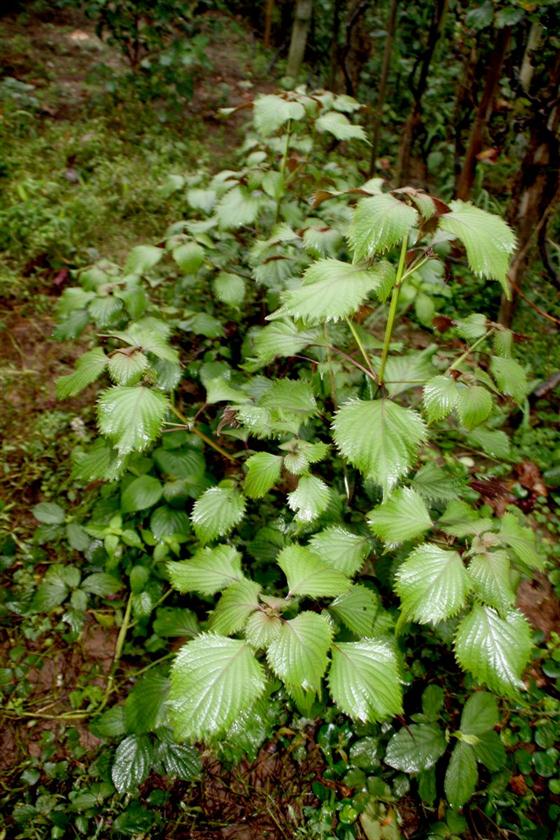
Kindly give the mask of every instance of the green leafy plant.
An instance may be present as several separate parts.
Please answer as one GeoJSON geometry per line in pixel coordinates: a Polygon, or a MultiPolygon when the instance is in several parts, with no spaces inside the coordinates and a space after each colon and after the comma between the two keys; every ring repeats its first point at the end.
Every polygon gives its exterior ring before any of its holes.
{"type": "MultiPolygon", "coordinates": [[[[451,242],[464,247],[469,268],[486,281],[497,280],[507,294],[507,268],[516,240],[504,221],[462,201],[448,204],[413,187],[385,192],[377,179],[361,182],[357,169],[333,157],[324,165],[323,143],[363,143],[364,131],[350,119],[360,108],[350,97],[301,90],[257,98],[240,168],[219,173],[209,180],[179,178],[173,188],[184,191],[193,216],[169,228],[160,245],[135,247],[123,268],[105,263],[87,269],[61,299],[59,337],[72,338],[91,324],[104,331],[58,386],[60,397],[72,396],[103,376],[110,380],[96,403],[100,438],[86,451],[76,452],[74,475],[79,482],[112,481],[87,532],[101,542],[99,558],[107,574],[123,568],[130,578],[132,610],[146,626],[164,594],[166,582],[209,615],[173,661],[164,722],[179,741],[233,738],[260,716],[259,701],[282,688],[304,716],[320,715],[329,703],[357,722],[384,721],[403,713],[403,641],[415,622],[434,632],[444,627],[458,664],[472,681],[506,697],[518,697],[531,647],[529,625],[515,605],[516,580],[542,566],[534,535],[515,508],[498,520],[468,485],[468,472],[452,448],[508,457],[508,439],[502,428],[510,406],[522,405],[527,391],[526,370],[512,357],[512,334],[478,313],[454,322],[452,342],[432,332],[423,352],[406,346],[398,321],[414,305],[420,323],[430,323],[443,285],[443,267],[451,242]]],[[[496,707],[490,695],[478,691],[466,704],[447,772],[446,795],[453,805],[462,805],[475,787],[477,761],[491,761],[481,745],[493,740],[494,713],[483,731],[471,729],[472,706],[496,707]]],[[[432,718],[416,722],[415,753],[427,772],[446,749],[445,737],[432,718]]],[[[395,734],[388,753],[391,762],[412,748],[409,729],[395,734]]],[[[123,751],[140,750],[136,782],[156,755],[127,738],[123,751]]]]}

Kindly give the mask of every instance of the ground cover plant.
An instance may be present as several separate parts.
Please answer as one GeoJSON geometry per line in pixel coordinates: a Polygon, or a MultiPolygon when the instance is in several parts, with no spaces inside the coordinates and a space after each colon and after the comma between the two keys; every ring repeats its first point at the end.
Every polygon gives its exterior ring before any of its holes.
{"type": "MultiPolygon", "coordinates": [[[[58,299],[54,337],[73,364],[56,382],[57,408],[44,416],[18,470],[38,476],[40,497],[26,513],[35,520],[32,536],[19,525],[7,529],[0,554],[8,583],[2,599],[2,618],[9,635],[1,681],[6,724],[33,745],[2,793],[7,836],[272,837],[553,837],[560,808],[558,769],[558,666],[556,538],[559,529],[548,505],[554,498],[554,437],[546,391],[536,392],[518,335],[487,309],[468,311],[469,282],[476,302],[511,294],[508,272],[518,241],[500,214],[414,186],[394,187],[368,174],[367,112],[352,96],[293,84],[289,90],[265,91],[221,111],[222,126],[241,125],[239,147],[226,168],[180,165],[174,173],[159,172],[166,219],[159,231],[126,249],[74,262],[58,299]]],[[[10,526],[15,518],[9,502],[0,513],[10,526]]],[[[6,448],[14,489],[19,478],[6,448]]]]}

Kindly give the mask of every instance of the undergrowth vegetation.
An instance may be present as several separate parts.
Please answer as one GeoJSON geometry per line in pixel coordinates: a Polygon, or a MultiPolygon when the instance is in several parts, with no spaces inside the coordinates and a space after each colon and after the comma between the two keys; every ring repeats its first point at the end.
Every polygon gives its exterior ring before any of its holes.
{"type": "Polygon", "coordinates": [[[557,504],[560,448],[554,412],[536,390],[523,335],[497,322],[499,295],[509,296],[508,268],[516,250],[516,236],[499,214],[413,186],[390,189],[382,178],[365,176],[369,151],[364,108],[351,96],[305,86],[256,96],[221,113],[223,137],[233,136],[232,122],[244,119],[238,149],[227,149],[227,168],[213,168],[196,120],[182,139],[180,123],[164,135],[142,115],[141,65],[164,48],[159,28],[132,52],[140,4],[130,6],[123,30],[110,18],[111,4],[94,1],[134,74],[122,84],[140,97],[71,127],[55,122],[40,133],[26,116],[39,107],[32,90],[11,85],[2,135],[15,131],[22,143],[3,150],[4,203],[0,213],[4,294],[29,306],[46,265],[58,289],[53,336],[73,368],[56,379],[56,401],[3,443],[4,473],[13,492],[0,506],[0,565],[7,583],[0,596],[0,615],[8,635],[0,681],[8,752],[24,734],[31,746],[0,794],[7,825],[0,837],[275,837],[395,840],[401,837],[557,837],[560,797],[558,734],[560,638],[545,610],[560,587],[557,504]],[[526,593],[543,590],[536,608],[526,593]]]}

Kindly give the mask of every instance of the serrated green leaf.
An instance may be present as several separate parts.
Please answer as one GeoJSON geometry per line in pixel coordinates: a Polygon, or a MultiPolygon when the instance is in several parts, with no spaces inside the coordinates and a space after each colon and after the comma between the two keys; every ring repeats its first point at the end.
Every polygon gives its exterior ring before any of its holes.
{"type": "Polygon", "coordinates": [[[284,318],[289,315],[302,320],[307,324],[320,324],[326,321],[338,321],[354,313],[371,292],[380,286],[384,275],[382,268],[378,267],[368,268],[333,259],[323,259],[312,264],[305,272],[300,287],[286,292],[283,296],[283,306],[267,318],[284,318]]]}
{"type": "Polygon", "coordinates": [[[471,672],[477,681],[485,684],[496,693],[514,698],[523,687],[521,676],[528,660],[531,648],[531,637],[529,627],[523,615],[518,610],[510,610],[503,619],[493,608],[475,604],[472,610],[462,621],[458,628],[455,643],[456,656],[460,666],[471,672]]]}
{"type": "Polygon", "coordinates": [[[87,592],[103,597],[115,594],[123,589],[123,582],[117,577],[109,573],[101,572],[96,572],[87,576],[81,583],[81,589],[87,592]]]}
{"type": "Polygon", "coordinates": [[[173,777],[188,781],[196,778],[201,774],[202,768],[200,757],[197,749],[193,746],[175,743],[171,739],[159,740],[157,748],[157,759],[162,762],[166,774],[173,777]]]}
{"type": "Polygon", "coordinates": [[[130,482],[123,491],[121,497],[121,508],[123,512],[128,513],[136,512],[154,506],[160,499],[162,495],[163,489],[161,482],[153,476],[143,475],[130,482]]]}
{"type": "Polygon", "coordinates": [[[253,116],[255,127],[260,134],[266,137],[272,135],[287,122],[290,120],[299,120],[303,118],[305,114],[304,106],[297,102],[290,102],[276,95],[270,94],[256,97],[254,104],[254,112],[253,116]]]}
{"type": "Polygon", "coordinates": [[[323,561],[348,576],[353,576],[361,567],[364,561],[370,552],[370,546],[367,539],[338,526],[331,526],[313,536],[310,541],[308,547],[323,561]]]}
{"type": "Polygon", "coordinates": [[[150,519],[150,529],[156,541],[160,542],[167,537],[171,537],[177,535],[182,537],[190,533],[191,530],[190,521],[187,514],[183,511],[172,508],[166,505],[162,505],[154,510],[150,519]]]}
{"type": "Polygon", "coordinates": [[[505,293],[509,298],[510,292],[507,274],[510,260],[516,248],[516,236],[501,217],[476,208],[472,204],[457,200],[450,203],[451,212],[441,216],[439,222],[440,228],[458,238],[465,247],[470,268],[478,276],[488,279],[497,279],[501,284],[505,293]]]}
{"type": "Polygon", "coordinates": [[[98,378],[104,370],[107,364],[107,357],[102,348],[98,347],[82,355],[77,361],[74,373],[60,377],[56,383],[56,393],[58,399],[65,399],[74,396],[79,393],[98,378]]]}
{"type": "Polygon", "coordinates": [[[466,596],[472,586],[460,556],[457,552],[444,550],[433,544],[424,544],[415,549],[397,571],[395,588],[402,602],[403,614],[409,619],[424,623],[437,623],[453,616],[464,606],[466,596]]]}
{"type": "Polygon", "coordinates": [[[391,355],[387,361],[385,371],[385,385],[389,396],[393,397],[410,389],[421,386],[433,376],[434,369],[431,360],[433,353],[433,348],[429,348],[422,352],[416,351],[402,356],[391,355]]]}
{"type": "Polygon", "coordinates": [[[506,433],[500,430],[492,430],[484,428],[478,428],[467,434],[467,440],[469,444],[498,459],[508,459],[511,453],[511,449],[510,440],[506,433]]]}
{"type": "Polygon", "coordinates": [[[278,379],[273,382],[270,388],[268,388],[259,401],[260,406],[267,408],[274,412],[289,415],[293,414],[301,418],[302,422],[317,412],[317,405],[311,384],[302,380],[278,379]]]}
{"type": "Polygon", "coordinates": [[[103,392],[98,402],[98,422],[101,433],[111,439],[120,455],[124,455],[134,451],[142,452],[154,441],[161,431],[169,403],[167,397],[162,393],[143,386],[115,386],[103,392]]]}
{"type": "Polygon", "coordinates": [[[174,479],[184,479],[196,483],[203,477],[205,470],[205,462],[204,457],[200,451],[181,447],[181,448],[170,450],[162,448],[157,448],[152,455],[159,469],[166,475],[174,479]]]}
{"type": "Polygon", "coordinates": [[[147,776],[150,771],[154,756],[150,741],[146,735],[131,735],[119,743],[115,753],[111,773],[113,784],[119,793],[133,792],[147,776]]]}
{"type": "Polygon", "coordinates": [[[430,380],[424,387],[423,399],[427,417],[430,423],[443,419],[451,413],[457,406],[459,394],[457,384],[453,378],[443,375],[439,375],[430,380]]]}
{"type": "Polygon", "coordinates": [[[238,275],[225,272],[221,272],[215,279],[213,283],[214,294],[218,300],[228,306],[238,309],[243,302],[245,297],[245,280],[238,275]]]}
{"type": "Polygon", "coordinates": [[[155,318],[149,317],[137,322],[132,323],[127,330],[113,333],[114,336],[127,343],[130,347],[137,348],[152,354],[161,360],[177,365],[178,359],[178,353],[169,343],[169,327],[165,322],[155,318]]]}
{"type": "Polygon", "coordinates": [[[338,140],[343,141],[353,139],[357,139],[368,143],[366,134],[362,126],[352,124],[344,114],[331,111],[318,118],[315,123],[317,131],[330,133],[338,140]]]}
{"type": "Polygon", "coordinates": [[[90,729],[93,735],[100,738],[118,738],[126,735],[126,728],[124,714],[124,705],[115,705],[93,720],[90,725],[90,729]]]}
{"type": "Polygon", "coordinates": [[[215,206],[216,198],[216,191],[211,189],[192,188],[187,191],[186,196],[187,201],[191,208],[197,210],[201,210],[206,213],[210,213],[215,206]]]}
{"type": "Polygon", "coordinates": [[[486,768],[492,772],[496,772],[505,766],[507,759],[505,748],[497,732],[490,731],[479,734],[477,743],[473,745],[473,750],[477,761],[482,763],[486,768]]]}
{"type": "Polygon", "coordinates": [[[502,613],[507,612],[515,602],[515,594],[511,586],[510,573],[510,561],[505,551],[496,551],[486,554],[473,556],[468,566],[468,574],[473,583],[474,590],[479,598],[502,613]]]}
{"type": "Polygon", "coordinates": [[[462,807],[471,797],[475,791],[478,778],[478,773],[475,756],[472,746],[460,741],[454,747],[445,776],[444,785],[446,797],[450,805],[455,808],[462,807]]]}
{"type": "Polygon", "coordinates": [[[469,697],[462,711],[460,726],[460,730],[463,734],[474,735],[479,735],[493,729],[499,722],[500,718],[497,702],[495,696],[483,691],[475,693],[469,697]]]}
{"type": "Polygon", "coordinates": [[[331,644],[332,630],[327,619],[319,614],[311,612],[302,612],[296,618],[282,623],[279,634],[271,643],[267,652],[267,660],[273,671],[288,685],[302,688],[307,691],[318,692],[327,666],[327,653],[331,644]]]}
{"type": "Polygon", "coordinates": [[[199,628],[197,619],[195,615],[191,610],[183,608],[167,607],[161,607],[157,609],[155,621],[153,623],[153,629],[156,634],[164,638],[183,637],[193,637],[199,634],[199,628]]]}
{"type": "Polygon", "coordinates": [[[519,560],[530,569],[543,570],[543,562],[538,550],[535,532],[530,528],[522,525],[515,514],[508,512],[503,515],[501,522],[501,526],[499,534],[501,541],[511,548],[519,560]]]}
{"type": "Polygon", "coordinates": [[[213,548],[204,548],[198,551],[191,559],[187,560],[168,563],[167,569],[171,583],[179,592],[197,591],[205,595],[212,595],[235,582],[242,580],[243,576],[241,570],[241,556],[237,550],[231,546],[220,545],[213,548]]]}
{"type": "Polygon", "coordinates": [[[247,187],[238,186],[231,189],[222,196],[216,208],[216,213],[221,227],[225,229],[235,229],[246,225],[250,225],[256,220],[261,204],[259,198],[252,193],[247,187]]]}
{"type": "Polygon", "coordinates": [[[282,624],[281,620],[278,616],[261,611],[258,611],[251,614],[246,624],[244,632],[247,640],[254,648],[267,648],[279,635],[282,624]]]}
{"type": "Polygon", "coordinates": [[[240,522],[244,515],[246,503],[245,499],[238,491],[231,487],[211,487],[195,502],[191,515],[191,520],[198,538],[203,543],[211,542],[218,537],[226,535],[240,522]]]}
{"type": "Polygon", "coordinates": [[[254,351],[256,355],[256,363],[260,366],[267,364],[278,356],[286,357],[296,355],[309,344],[315,341],[317,337],[316,331],[310,330],[304,331],[300,329],[291,321],[282,321],[270,324],[259,331],[254,337],[254,351]]]}
{"type": "Polygon", "coordinates": [[[329,609],[339,621],[342,621],[351,632],[360,637],[372,635],[373,624],[379,608],[378,598],[372,590],[362,585],[354,585],[347,592],[340,595],[330,604],[329,609]]]}
{"type": "Polygon", "coordinates": [[[262,666],[258,663],[250,647],[245,642],[205,633],[185,645],[180,651],[174,663],[171,674],[170,711],[177,737],[182,739],[191,738],[197,739],[215,735],[227,729],[239,715],[256,701],[265,689],[265,679],[262,666]]]}
{"type": "Polygon", "coordinates": [[[385,252],[408,236],[409,231],[418,223],[419,217],[416,210],[388,193],[384,194],[380,194],[361,200],[354,211],[352,220],[348,233],[348,239],[354,255],[354,263],[372,259],[377,254],[385,252]]]}
{"type": "Polygon", "coordinates": [[[148,367],[148,359],[139,349],[133,349],[132,352],[121,350],[115,351],[110,357],[108,363],[108,372],[114,382],[119,385],[132,385],[138,382],[148,367]]]}
{"type": "Polygon", "coordinates": [[[106,327],[116,320],[123,310],[123,302],[118,298],[112,295],[103,295],[95,298],[88,306],[89,315],[98,327],[106,327]]]}
{"type": "Polygon", "coordinates": [[[32,512],[35,518],[41,523],[54,525],[64,523],[66,516],[64,509],[58,504],[51,502],[42,502],[32,507],[32,512]]]}
{"type": "Polygon", "coordinates": [[[358,642],[344,643],[334,643],[332,650],[332,663],[329,674],[329,688],[333,701],[343,712],[353,718],[364,722],[381,720],[402,713],[402,693],[396,656],[390,645],[386,642],[373,639],[366,639],[358,642]]]}
{"type": "Polygon", "coordinates": [[[462,538],[466,536],[477,535],[485,531],[491,530],[493,526],[492,520],[486,518],[482,518],[478,512],[464,501],[456,500],[452,500],[447,506],[442,517],[440,519],[438,525],[445,533],[462,538]]]}
{"type": "Polygon", "coordinates": [[[444,469],[440,468],[434,462],[429,462],[422,467],[414,476],[412,482],[413,488],[425,499],[429,502],[444,501],[450,501],[456,499],[460,492],[461,488],[461,481],[457,479],[444,469]]]}
{"type": "Polygon", "coordinates": [[[287,578],[290,595],[306,595],[314,597],[333,597],[349,589],[350,583],[343,573],[333,568],[319,559],[313,552],[306,548],[296,545],[290,545],[282,549],[278,555],[277,562],[287,578]]]}
{"type": "Polygon", "coordinates": [[[484,387],[478,386],[463,386],[458,388],[457,410],[460,421],[468,430],[472,429],[479,425],[486,420],[492,411],[493,403],[491,394],[484,387]]]}
{"type": "Polygon", "coordinates": [[[217,634],[224,635],[234,634],[242,630],[251,614],[260,607],[258,595],[261,590],[261,585],[250,580],[241,580],[227,587],[223,593],[215,609],[210,615],[209,624],[209,629],[217,634]]]}
{"type": "Polygon", "coordinates": [[[414,490],[408,487],[396,489],[380,506],[370,511],[367,522],[377,537],[388,543],[397,543],[416,538],[430,528],[432,524],[427,508],[421,496],[414,490]]]}
{"type": "Polygon", "coordinates": [[[400,478],[408,472],[417,454],[417,450],[426,437],[426,428],[420,416],[413,410],[404,408],[389,400],[381,399],[372,401],[354,400],[343,405],[337,413],[333,422],[334,438],[337,446],[341,452],[350,462],[383,488],[384,494],[388,494],[394,487],[400,478]]]}
{"type": "Polygon", "coordinates": [[[493,356],[491,359],[491,371],[500,389],[503,393],[512,397],[518,403],[522,403],[527,395],[528,389],[528,385],[526,372],[520,364],[513,359],[503,357],[493,356]]]}
{"type": "Polygon", "coordinates": [[[124,269],[125,274],[142,274],[155,266],[162,258],[164,254],[163,250],[154,246],[140,245],[132,249],[129,254],[124,269]]]}
{"type": "Polygon", "coordinates": [[[253,455],[246,461],[247,473],[244,483],[244,491],[248,497],[254,499],[261,498],[266,495],[271,488],[277,483],[280,477],[282,465],[282,457],[264,452],[260,452],[253,455]]]}
{"type": "Polygon", "coordinates": [[[330,498],[330,490],[323,480],[315,476],[307,474],[300,477],[297,488],[287,495],[288,506],[295,512],[295,520],[302,522],[311,522],[319,516],[327,509],[330,498]]]}
{"type": "Polygon", "coordinates": [[[390,766],[405,773],[416,773],[429,769],[434,766],[446,749],[446,740],[443,732],[440,727],[434,724],[412,724],[409,726],[401,729],[391,737],[388,743],[384,761],[390,766]]]}
{"type": "Polygon", "coordinates": [[[204,250],[201,245],[196,242],[186,242],[173,250],[173,257],[183,275],[189,275],[196,274],[204,262],[205,254],[204,250]]]}
{"type": "Polygon", "coordinates": [[[74,462],[72,470],[72,476],[73,480],[86,483],[91,481],[100,480],[114,481],[120,476],[124,469],[126,459],[119,457],[115,449],[104,440],[99,437],[86,453],[78,452],[74,453],[74,462]]]}
{"type": "Polygon", "coordinates": [[[169,680],[157,671],[153,670],[147,672],[138,682],[128,696],[125,703],[125,721],[128,732],[137,735],[145,734],[156,730],[165,723],[166,711],[165,706],[169,689],[169,680]]]}

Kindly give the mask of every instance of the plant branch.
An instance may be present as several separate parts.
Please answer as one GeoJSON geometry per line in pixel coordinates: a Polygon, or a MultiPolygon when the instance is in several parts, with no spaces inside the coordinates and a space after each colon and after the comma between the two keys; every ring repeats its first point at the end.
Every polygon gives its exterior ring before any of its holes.
{"type": "Polygon", "coordinates": [[[203,432],[196,428],[193,421],[191,421],[180,412],[175,406],[171,406],[171,409],[175,416],[183,422],[185,428],[200,438],[204,442],[211,447],[221,455],[231,462],[237,463],[236,459],[218,444],[203,432]]]}
{"type": "Polygon", "coordinates": [[[464,360],[494,332],[495,328],[493,327],[480,337],[459,356],[457,360],[448,367],[446,373],[448,373],[453,370],[456,370],[464,360]]]}
{"type": "Polygon", "coordinates": [[[408,244],[408,237],[406,234],[402,242],[395,283],[392,294],[386,326],[380,366],[378,378],[378,383],[381,387],[384,382],[385,369],[389,353],[390,346],[395,320],[397,310],[400,288],[406,276],[405,271],[406,256],[408,244]]]}
{"type": "Polygon", "coordinates": [[[344,318],[351,331],[355,341],[366,364],[366,365],[370,372],[368,375],[377,381],[377,375],[370,358],[365,349],[353,322],[348,318],[344,318]]]}

